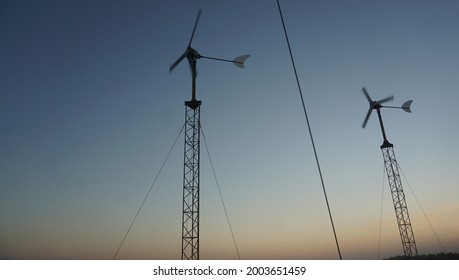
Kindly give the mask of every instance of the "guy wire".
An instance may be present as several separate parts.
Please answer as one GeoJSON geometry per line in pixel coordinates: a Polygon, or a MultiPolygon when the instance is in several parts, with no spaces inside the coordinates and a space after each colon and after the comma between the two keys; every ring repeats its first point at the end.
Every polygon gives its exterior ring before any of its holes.
{"type": "Polygon", "coordinates": [[[322,186],[330,219],[332,227],[337,248],[340,260],[342,260],[342,258],[338,241],[335,228],[333,221],[332,215],[329,204],[326,191],[324,182],[320,166],[318,156],[315,145],[309,120],[304,100],[299,80],[294,60],[284,21],[283,15],[280,7],[279,0],[277,0],[277,3],[283,27],[284,32],[288,47],[295,76],[297,83],[302,104],[304,113],[306,120],[311,141],[320,178],[322,186]]]}
{"type": "Polygon", "coordinates": [[[229,217],[224,201],[219,184],[214,167],[210,153],[208,147],[206,140],[206,137],[203,130],[201,125],[201,133],[203,136],[205,146],[207,154],[209,158],[210,163],[214,177],[219,194],[226,217],[226,218],[230,231],[233,241],[238,257],[239,260],[241,260],[240,254],[238,248],[233,231],[230,221],[229,217]]]}
{"type": "Polygon", "coordinates": [[[115,254],[113,258],[113,260],[115,260],[131,229],[143,207],[158,178],[164,167],[165,163],[166,163],[180,136],[185,126],[185,123],[184,123],[176,138],[173,143],[173,144],[168,153],[159,170],[155,178],[141,204],[130,225],[115,254]]]}

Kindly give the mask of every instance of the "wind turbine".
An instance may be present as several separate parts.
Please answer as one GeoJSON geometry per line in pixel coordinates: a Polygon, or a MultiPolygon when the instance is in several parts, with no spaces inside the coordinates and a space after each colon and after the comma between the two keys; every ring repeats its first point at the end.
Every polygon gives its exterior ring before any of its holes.
{"type": "Polygon", "coordinates": [[[184,53],[170,66],[169,71],[172,72],[181,61],[187,58],[191,70],[192,78],[192,97],[190,101],[185,101],[186,108],[185,121],[185,137],[184,160],[183,193],[182,233],[182,259],[195,260],[199,260],[199,206],[200,162],[200,109],[201,101],[196,99],[196,94],[197,60],[202,58],[227,62],[231,62],[240,68],[244,68],[244,62],[250,55],[243,55],[231,60],[204,56],[200,54],[194,49],[191,46],[194,36],[202,11],[199,10],[188,45],[184,53]]]}
{"type": "Polygon", "coordinates": [[[407,206],[399,172],[399,167],[396,160],[393,145],[387,139],[380,111],[381,108],[395,108],[402,109],[407,112],[411,113],[410,107],[413,101],[411,100],[406,101],[401,107],[387,106],[383,106],[382,103],[394,100],[393,95],[377,101],[373,101],[370,97],[365,87],[361,88],[369,103],[369,109],[362,125],[364,129],[373,110],[377,110],[380,125],[383,137],[383,143],[380,147],[382,151],[386,173],[387,174],[393,202],[404,254],[407,259],[411,259],[416,258],[418,254],[407,206]]]}
{"type": "Polygon", "coordinates": [[[370,97],[365,87],[363,87],[362,90],[367,99],[369,103],[369,109],[363,123],[362,124],[362,128],[365,128],[369,118],[373,110],[377,111],[381,129],[383,136],[383,141],[384,139],[383,145],[385,145],[390,144],[387,139],[382,119],[380,109],[383,108],[397,108],[402,109],[407,112],[411,114],[411,110],[410,107],[413,101],[414,100],[409,100],[404,103],[401,107],[387,106],[383,106],[382,103],[383,103],[394,100],[394,96],[392,95],[378,101],[373,101],[370,97]]]}
{"type": "Polygon", "coordinates": [[[202,10],[199,10],[192,33],[190,40],[187,47],[185,51],[169,68],[169,72],[172,72],[174,69],[183,59],[187,58],[191,70],[192,78],[192,101],[196,99],[196,90],[195,83],[197,75],[197,68],[196,66],[197,60],[202,58],[221,61],[234,63],[237,67],[244,68],[244,61],[251,55],[243,55],[239,56],[232,60],[218,58],[200,55],[195,49],[194,50],[191,46],[198,23],[202,12],[202,10]]]}

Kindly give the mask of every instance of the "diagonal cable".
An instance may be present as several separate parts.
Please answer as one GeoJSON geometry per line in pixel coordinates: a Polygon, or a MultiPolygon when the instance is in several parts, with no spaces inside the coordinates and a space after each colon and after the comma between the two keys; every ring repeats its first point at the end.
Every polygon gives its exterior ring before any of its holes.
{"type": "Polygon", "coordinates": [[[240,254],[238,248],[235,238],[234,233],[232,228],[227,210],[224,201],[219,184],[214,167],[206,141],[206,137],[203,130],[201,125],[201,132],[203,136],[205,146],[206,150],[210,163],[218,191],[222,204],[226,217],[227,221],[231,234],[232,238],[238,257],[239,260],[241,260],[240,254]]]}
{"type": "Polygon", "coordinates": [[[162,164],[148,191],[141,204],[130,225],[115,254],[113,258],[113,260],[115,260],[118,254],[128,235],[144,205],[157,180],[159,176],[163,169],[163,168],[176,144],[185,126],[185,124],[183,124],[183,125],[177,136],[174,141],[172,146],[167,154],[165,159],[162,164]]]}
{"type": "Polygon", "coordinates": [[[287,43],[291,59],[292,64],[296,79],[303,108],[304,113],[306,120],[311,141],[313,149],[318,170],[322,186],[331,223],[338,252],[340,260],[342,260],[342,258],[338,241],[335,228],[333,221],[331,210],[329,204],[324,182],[319,162],[318,156],[315,145],[311,128],[306,108],[301,88],[296,68],[292,52],[285,25],[284,20],[279,2],[279,0],[277,2],[281,19],[285,36],[287,43]]]}
{"type": "Polygon", "coordinates": [[[382,189],[381,198],[380,215],[379,234],[378,245],[378,249],[377,260],[379,260],[380,254],[381,237],[382,227],[383,206],[384,198],[384,192],[385,184],[384,186],[385,180],[385,173],[386,171],[384,166],[383,171],[383,176],[382,189]]]}
{"type": "Polygon", "coordinates": [[[442,248],[444,253],[446,251],[442,243],[439,238],[439,237],[434,229],[423,208],[414,192],[414,191],[411,186],[404,174],[403,171],[399,165],[397,164],[402,174],[402,175],[407,183],[411,192],[412,193],[420,208],[430,227],[437,239],[437,240],[442,248]]]}

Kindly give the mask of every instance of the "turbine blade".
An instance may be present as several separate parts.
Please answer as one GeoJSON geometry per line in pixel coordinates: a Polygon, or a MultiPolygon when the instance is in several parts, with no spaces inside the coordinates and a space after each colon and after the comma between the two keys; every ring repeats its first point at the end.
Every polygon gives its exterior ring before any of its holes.
{"type": "Polygon", "coordinates": [[[370,97],[365,87],[363,87],[362,90],[367,99],[370,104],[373,102],[370,97]]]}
{"type": "Polygon", "coordinates": [[[192,33],[188,46],[189,47],[190,47],[195,33],[197,26],[202,12],[201,8],[198,12],[198,13],[195,23],[192,33]]]}
{"type": "Polygon", "coordinates": [[[402,106],[402,109],[409,113],[411,113],[411,111],[410,107],[413,101],[414,100],[408,100],[410,101],[406,101],[402,106]]]}
{"type": "Polygon", "coordinates": [[[185,58],[187,54],[187,51],[185,51],[185,53],[174,62],[170,67],[169,72],[170,72],[185,58]]]}
{"type": "Polygon", "coordinates": [[[380,104],[388,101],[392,101],[394,98],[394,96],[392,95],[390,96],[385,98],[378,101],[376,102],[379,103],[380,103],[380,104]]]}
{"type": "Polygon", "coordinates": [[[371,114],[373,109],[370,107],[365,118],[363,123],[362,124],[362,128],[366,128],[365,127],[371,114]]]}
{"type": "Polygon", "coordinates": [[[237,66],[241,68],[242,68],[246,67],[244,65],[245,60],[251,56],[249,55],[241,55],[243,56],[236,57],[233,61],[233,63],[237,66]]]}

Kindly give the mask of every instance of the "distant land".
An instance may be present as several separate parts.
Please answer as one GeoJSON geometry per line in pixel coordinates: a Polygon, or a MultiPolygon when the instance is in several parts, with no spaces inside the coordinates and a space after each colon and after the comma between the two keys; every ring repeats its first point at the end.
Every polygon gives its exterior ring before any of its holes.
{"type": "MultiPolygon", "coordinates": [[[[427,254],[419,255],[414,259],[419,260],[459,260],[459,253],[455,253],[451,252],[447,253],[440,252],[442,253],[431,254],[427,254]]],[[[390,257],[386,260],[402,260],[406,259],[405,256],[397,255],[398,256],[390,257]]]]}

